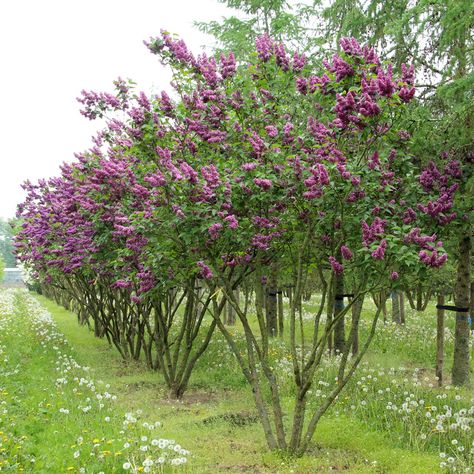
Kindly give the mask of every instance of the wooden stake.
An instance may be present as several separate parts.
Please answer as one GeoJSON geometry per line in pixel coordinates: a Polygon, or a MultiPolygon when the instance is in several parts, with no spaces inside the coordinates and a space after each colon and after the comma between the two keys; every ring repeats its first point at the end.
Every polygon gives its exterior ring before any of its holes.
{"type": "MultiPolygon", "coordinates": [[[[437,308],[437,344],[436,367],[436,376],[438,379],[438,386],[441,387],[443,383],[443,377],[444,355],[444,337],[445,319],[444,321],[445,314],[445,310],[437,308]]],[[[438,305],[442,306],[445,302],[444,294],[438,294],[438,305]]]]}

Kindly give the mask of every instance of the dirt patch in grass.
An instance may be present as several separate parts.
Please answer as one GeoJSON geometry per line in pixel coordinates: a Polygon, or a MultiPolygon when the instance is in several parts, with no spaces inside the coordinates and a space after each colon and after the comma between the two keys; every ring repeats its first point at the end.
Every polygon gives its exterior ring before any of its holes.
{"type": "Polygon", "coordinates": [[[219,393],[211,391],[197,390],[189,390],[184,394],[182,399],[176,399],[170,397],[169,392],[165,392],[163,395],[162,401],[166,404],[181,406],[202,405],[211,404],[215,404],[219,399],[219,393]]]}
{"type": "Polygon", "coordinates": [[[141,363],[136,361],[119,361],[116,365],[116,370],[114,375],[118,377],[123,377],[132,375],[136,376],[136,375],[141,373],[146,374],[150,373],[148,369],[141,363]]]}
{"type": "Polygon", "coordinates": [[[258,474],[263,473],[269,471],[262,470],[261,466],[254,464],[233,464],[231,465],[221,464],[216,465],[217,472],[245,473],[254,473],[258,474]]]}
{"type": "Polygon", "coordinates": [[[209,417],[203,420],[203,424],[209,425],[218,422],[223,421],[233,426],[241,427],[251,425],[257,423],[259,420],[258,416],[254,413],[246,411],[241,412],[234,412],[226,413],[209,417]]]}
{"type": "Polygon", "coordinates": [[[143,380],[139,381],[125,384],[125,386],[128,390],[132,391],[136,391],[146,389],[154,389],[159,390],[161,387],[160,383],[143,380]]]}
{"type": "Polygon", "coordinates": [[[355,467],[364,465],[370,467],[367,472],[383,472],[383,470],[378,469],[375,465],[355,451],[333,448],[318,444],[314,444],[309,447],[306,455],[314,458],[314,466],[311,468],[315,471],[308,471],[295,469],[295,473],[312,472],[351,472],[355,467]]]}

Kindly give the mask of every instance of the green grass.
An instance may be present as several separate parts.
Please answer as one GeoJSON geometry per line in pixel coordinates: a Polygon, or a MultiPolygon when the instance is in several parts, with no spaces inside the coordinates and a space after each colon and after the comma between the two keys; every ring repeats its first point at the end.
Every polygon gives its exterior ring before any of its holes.
{"type": "MultiPolygon", "coordinates": [[[[85,414],[74,412],[76,395],[71,392],[72,387],[64,386],[58,391],[54,385],[57,375],[54,365],[55,354],[37,345],[25,318],[18,318],[22,323],[7,335],[0,334],[0,345],[4,345],[12,361],[21,366],[21,373],[8,377],[6,384],[0,379],[0,389],[7,384],[9,393],[18,392],[17,403],[7,396],[13,407],[6,419],[15,423],[14,430],[17,437],[28,436],[21,449],[32,453],[36,460],[34,469],[25,455],[23,464],[27,472],[78,472],[81,465],[86,467],[86,472],[122,472],[121,464],[129,458],[119,455],[116,460],[91,458],[81,464],[72,455],[78,448],[77,437],[82,436],[86,445],[94,438],[100,439],[100,451],[112,439],[112,454],[118,451],[125,438],[134,439],[144,431],[136,425],[124,434],[120,434],[124,412],[143,411],[139,419],[162,422],[156,436],[174,440],[192,453],[184,467],[177,468],[180,472],[201,473],[291,473],[336,472],[359,473],[439,473],[439,436],[432,435],[423,443],[416,437],[425,432],[425,425],[416,418],[405,420],[386,411],[386,397],[376,394],[383,387],[389,387],[391,378],[396,376],[389,369],[401,370],[396,377],[405,377],[400,365],[420,366],[419,357],[428,362],[426,354],[417,355],[416,344],[402,334],[397,345],[385,334],[367,357],[367,362],[340,401],[319,424],[310,451],[303,457],[295,459],[267,451],[262,430],[256,419],[251,393],[221,337],[217,337],[196,368],[188,391],[181,402],[170,400],[160,374],[148,371],[139,363],[125,363],[107,341],[97,339],[87,328],[78,325],[76,316],[43,297],[36,297],[52,315],[59,330],[72,346],[63,352],[69,352],[80,365],[91,367],[90,376],[104,392],[104,385],[110,385],[109,392],[118,396],[117,401],[103,413],[94,409],[85,414]],[[376,370],[386,372],[375,382],[361,379],[376,370]],[[57,412],[60,406],[69,406],[74,414],[66,419],[57,412]],[[380,351],[385,339],[390,350],[380,351]],[[110,423],[103,423],[106,414],[111,417],[110,423]],[[412,346],[415,351],[414,358],[409,357],[412,346]],[[55,409],[43,408],[50,402],[55,409]],[[364,393],[361,387],[368,386],[368,392],[364,393]]],[[[412,387],[411,382],[399,383],[400,398],[404,398],[403,391],[415,392],[416,399],[422,397],[434,404],[441,391],[424,385],[412,387]]],[[[285,410],[291,409],[291,393],[282,388],[285,410]]],[[[448,402],[460,409],[465,401],[455,402],[448,390],[448,402]]],[[[20,301],[18,311],[23,313],[27,310],[20,301]]],[[[330,369],[320,377],[330,375],[330,369]]]]}
{"type": "Polygon", "coordinates": [[[237,373],[238,382],[231,384],[234,390],[224,390],[221,383],[212,383],[223,375],[229,378],[229,371],[209,370],[205,360],[197,367],[190,389],[182,403],[167,400],[167,392],[159,374],[140,369],[138,365],[125,365],[111,347],[103,340],[98,340],[85,328],[78,328],[75,316],[42,297],[42,302],[54,316],[59,328],[67,337],[81,362],[93,367],[97,378],[111,384],[113,392],[121,394],[119,404],[123,411],[131,411],[141,408],[146,418],[157,419],[163,422],[164,436],[176,439],[193,453],[188,469],[194,472],[290,472],[300,473],[338,471],[353,472],[391,472],[395,473],[436,471],[439,459],[433,454],[421,454],[398,448],[390,448],[390,441],[382,434],[372,430],[362,422],[354,419],[335,417],[325,419],[320,425],[315,435],[315,447],[310,454],[298,459],[289,460],[267,451],[260,425],[251,421],[243,426],[237,426],[227,419],[226,415],[238,413],[243,418],[255,414],[250,392],[246,387],[242,377],[237,373]]]}

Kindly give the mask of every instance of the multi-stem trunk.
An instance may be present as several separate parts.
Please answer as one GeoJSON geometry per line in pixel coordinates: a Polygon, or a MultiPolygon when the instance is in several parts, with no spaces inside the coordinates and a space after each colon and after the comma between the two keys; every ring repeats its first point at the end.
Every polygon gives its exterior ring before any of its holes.
{"type": "Polygon", "coordinates": [[[334,307],[334,318],[337,318],[337,322],[335,326],[334,335],[334,350],[335,354],[342,353],[344,350],[346,342],[345,339],[345,316],[338,317],[344,310],[344,282],[343,275],[341,274],[335,276],[335,284],[334,307]]]}
{"type": "Polygon", "coordinates": [[[399,294],[399,298],[400,316],[400,320],[401,324],[405,324],[406,323],[405,314],[405,300],[403,291],[400,291],[399,294]]]}
{"type": "MultiPolygon", "coordinates": [[[[284,329],[284,309],[283,298],[283,294],[282,290],[280,290],[276,293],[278,293],[277,297],[278,315],[278,333],[280,337],[283,337],[284,329]]],[[[474,284],[473,287],[474,289],[474,284]]]]}
{"type": "Polygon", "coordinates": [[[353,356],[357,355],[359,351],[359,323],[363,305],[364,295],[362,295],[359,299],[354,302],[352,308],[352,326],[355,330],[354,329],[354,334],[352,342],[352,352],[353,356]]]}
{"type": "Polygon", "coordinates": [[[445,298],[443,293],[439,293],[437,300],[438,305],[437,314],[437,338],[436,371],[436,376],[438,380],[438,386],[442,387],[443,381],[444,355],[444,341],[445,319],[445,311],[441,307],[445,302],[445,298]]]}
{"type": "Polygon", "coordinates": [[[466,385],[470,383],[470,350],[469,345],[470,327],[468,319],[469,311],[470,286],[471,276],[471,240],[470,233],[466,233],[460,237],[459,248],[459,255],[455,295],[455,303],[458,309],[456,314],[455,333],[454,356],[452,372],[452,383],[455,385],[466,385]]]}
{"type": "Polygon", "coordinates": [[[266,315],[268,335],[271,337],[275,337],[278,333],[277,306],[277,273],[276,264],[272,263],[270,267],[270,273],[267,286],[266,284],[266,315]]]}
{"type": "Polygon", "coordinates": [[[401,324],[400,300],[399,293],[396,291],[392,291],[391,293],[392,309],[392,322],[396,323],[397,324],[401,324]]]}

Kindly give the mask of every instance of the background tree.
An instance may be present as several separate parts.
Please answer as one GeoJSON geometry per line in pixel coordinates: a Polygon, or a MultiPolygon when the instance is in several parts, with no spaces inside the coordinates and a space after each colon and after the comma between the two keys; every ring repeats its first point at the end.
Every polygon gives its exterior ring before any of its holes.
{"type": "Polygon", "coordinates": [[[13,232],[12,225],[11,221],[7,221],[3,219],[0,219],[0,254],[3,258],[4,263],[7,268],[11,268],[16,267],[16,259],[14,254],[13,239],[13,232]]]}
{"type": "MultiPolygon", "coordinates": [[[[470,293],[469,283],[472,271],[471,256],[473,228],[473,176],[474,133],[472,123],[474,111],[472,96],[474,88],[474,4],[463,0],[409,1],[404,0],[389,2],[378,0],[363,2],[357,0],[349,2],[334,1],[328,6],[319,5],[319,11],[327,21],[326,38],[333,43],[338,37],[350,34],[364,39],[377,48],[383,58],[393,60],[397,65],[406,60],[412,62],[422,78],[419,88],[419,107],[414,109],[412,119],[417,124],[412,153],[418,156],[420,173],[427,162],[434,159],[440,168],[448,157],[460,162],[462,178],[458,184],[459,189],[451,210],[457,217],[450,227],[449,234],[455,232],[456,249],[452,254],[458,261],[455,301],[457,307],[464,308],[469,307],[470,293]]],[[[469,330],[466,312],[458,312],[456,317],[455,348],[452,378],[455,385],[469,384],[469,330]]]]}
{"type": "Polygon", "coordinates": [[[204,22],[195,22],[200,31],[213,35],[217,41],[217,51],[224,50],[234,51],[238,61],[249,57],[254,51],[254,46],[256,38],[262,35],[267,34],[279,41],[284,43],[289,47],[307,55],[310,62],[322,58],[320,47],[323,41],[319,22],[314,21],[314,7],[309,4],[292,2],[285,0],[216,0],[228,7],[236,10],[236,14],[220,21],[204,22]]]}

